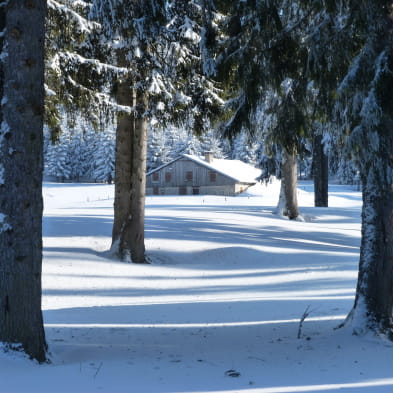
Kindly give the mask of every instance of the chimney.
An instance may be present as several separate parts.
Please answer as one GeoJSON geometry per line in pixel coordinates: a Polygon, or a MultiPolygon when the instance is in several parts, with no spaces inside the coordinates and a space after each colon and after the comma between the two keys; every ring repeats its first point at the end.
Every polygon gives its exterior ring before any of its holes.
{"type": "Polygon", "coordinates": [[[204,157],[206,162],[211,163],[213,161],[214,157],[214,155],[212,151],[207,151],[205,152],[204,153],[204,157]]]}

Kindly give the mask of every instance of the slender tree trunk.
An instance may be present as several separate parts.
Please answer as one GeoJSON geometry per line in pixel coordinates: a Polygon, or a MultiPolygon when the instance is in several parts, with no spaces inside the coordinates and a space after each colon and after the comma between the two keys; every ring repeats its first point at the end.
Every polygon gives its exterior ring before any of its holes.
{"type": "Polygon", "coordinates": [[[315,135],[313,142],[313,167],[314,189],[314,202],[316,207],[328,207],[328,158],[324,151],[324,147],[322,141],[322,135],[315,135]]]}
{"type": "Polygon", "coordinates": [[[277,214],[281,216],[287,216],[286,200],[285,189],[285,177],[281,175],[281,181],[280,188],[279,199],[275,212],[275,214],[277,214]]]}
{"type": "MultiPolygon", "coordinates": [[[[116,254],[121,254],[121,234],[125,225],[125,217],[129,215],[130,205],[131,184],[132,162],[132,141],[135,125],[134,112],[129,114],[123,113],[118,118],[116,134],[115,173],[114,221],[112,232],[112,242],[111,251],[116,254]]],[[[118,83],[116,93],[116,97],[118,105],[130,106],[134,107],[135,103],[131,79],[126,79],[118,83]]]]}
{"type": "Polygon", "coordinates": [[[42,216],[43,124],[44,102],[44,49],[46,1],[42,0],[31,1],[13,0],[0,5],[0,28],[5,34],[1,39],[2,53],[0,67],[1,108],[0,113],[1,126],[0,133],[0,341],[10,344],[21,345],[26,353],[40,362],[46,361],[46,347],[41,308],[42,231],[42,216]]]}
{"type": "Polygon", "coordinates": [[[359,266],[358,282],[354,306],[346,321],[352,323],[355,332],[366,331],[370,329],[378,333],[388,333],[392,339],[393,328],[392,319],[393,295],[393,186],[384,184],[384,180],[376,172],[363,175],[362,235],[359,266]]]}
{"type": "Polygon", "coordinates": [[[279,201],[277,208],[277,213],[283,215],[288,216],[289,219],[296,219],[299,215],[298,203],[297,198],[297,164],[296,149],[292,153],[288,153],[284,148],[282,152],[281,177],[281,187],[279,201]]]}
{"type": "Polygon", "coordinates": [[[131,185],[129,213],[121,237],[121,246],[124,253],[125,250],[130,251],[131,261],[135,263],[145,263],[144,222],[146,183],[146,163],[147,141],[147,121],[146,117],[147,103],[147,94],[140,90],[136,91],[136,115],[134,132],[132,140],[132,162],[131,185]]]}

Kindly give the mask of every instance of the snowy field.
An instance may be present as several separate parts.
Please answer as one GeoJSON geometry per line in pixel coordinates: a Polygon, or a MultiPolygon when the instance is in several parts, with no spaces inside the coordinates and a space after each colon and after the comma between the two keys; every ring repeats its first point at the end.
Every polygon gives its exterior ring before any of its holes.
{"type": "Polygon", "coordinates": [[[299,202],[305,222],[292,222],[273,215],[272,211],[278,200],[278,183],[267,187],[258,186],[239,197],[188,196],[147,197],[146,244],[151,265],[124,264],[108,258],[112,221],[113,187],[106,185],[45,184],[43,291],[44,318],[51,363],[39,366],[17,353],[0,354],[0,393],[219,393],[359,392],[364,393],[393,392],[393,344],[373,337],[354,337],[345,329],[333,330],[343,320],[353,304],[360,238],[360,218],[361,196],[354,187],[331,185],[329,208],[314,208],[311,182],[299,184],[299,202]],[[307,309],[310,313],[301,326],[300,320],[307,309]]]}

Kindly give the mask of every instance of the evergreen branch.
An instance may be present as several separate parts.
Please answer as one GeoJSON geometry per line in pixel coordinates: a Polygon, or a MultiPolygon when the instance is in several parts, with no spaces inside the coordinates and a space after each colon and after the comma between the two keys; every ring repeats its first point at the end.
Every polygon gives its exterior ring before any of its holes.
{"type": "Polygon", "coordinates": [[[96,59],[92,59],[86,58],[76,53],[68,52],[62,52],[59,56],[68,59],[74,62],[74,64],[88,64],[93,66],[96,70],[98,74],[102,74],[102,70],[109,72],[114,72],[118,76],[122,75],[123,77],[129,73],[129,69],[124,67],[119,67],[111,64],[103,63],[96,59]]]}
{"type": "Polygon", "coordinates": [[[86,19],[70,8],[65,5],[60,3],[55,0],[48,0],[48,7],[56,11],[58,11],[70,16],[74,22],[76,22],[79,27],[81,32],[84,32],[91,33],[92,31],[100,26],[97,22],[93,22],[86,19]]]}

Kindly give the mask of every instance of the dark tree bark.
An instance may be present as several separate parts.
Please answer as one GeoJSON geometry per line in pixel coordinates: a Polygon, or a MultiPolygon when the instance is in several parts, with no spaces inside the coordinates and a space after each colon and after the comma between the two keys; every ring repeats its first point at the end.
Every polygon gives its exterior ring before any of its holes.
{"type": "MultiPolygon", "coordinates": [[[[352,145],[352,152],[356,156],[362,184],[363,197],[362,218],[362,235],[360,253],[358,281],[354,306],[347,319],[355,333],[372,332],[378,335],[382,334],[393,340],[393,323],[392,319],[393,297],[393,98],[391,91],[393,84],[393,15],[386,12],[391,4],[369,0],[363,3],[359,10],[363,18],[355,22],[358,29],[363,28],[362,34],[364,38],[363,47],[360,53],[364,56],[353,59],[348,75],[355,71],[356,79],[349,82],[355,87],[348,92],[347,97],[357,102],[359,96],[363,98],[363,103],[353,115],[352,131],[349,135],[359,143],[352,145]],[[374,107],[368,101],[370,97],[375,97],[374,107]],[[363,111],[365,107],[369,108],[366,116],[363,111]],[[358,65],[362,64],[361,72],[358,65]]],[[[345,100],[343,107],[345,109],[352,104],[345,100]]]]}
{"type": "Polygon", "coordinates": [[[147,141],[147,121],[146,117],[147,103],[147,96],[142,90],[136,90],[136,107],[134,133],[132,139],[132,160],[131,183],[131,188],[129,196],[130,201],[128,214],[125,218],[125,224],[121,236],[121,250],[122,254],[130,252],[131,261],[135,263],[145,263],[144,225],[145,211],[146,177],[146,163],[147,141]]]}
{"type": "Polygon", "coordinates": [[[6,33],[2,38],[2,61],[0,65],[1,107],[0,152],[0,341],[10,344],[21,345],[27,354],[41,362],[46,361],[46,347],[41,308],[42,225],[43,118],[44,108],[44,29],[46,9],[46,0],[13,0],[0,4],[0,18],[1,30],[6,33]]]}
{"type": "MultiPolygon", "coordinates": [[[[144,224],[146,175],[147,129],[147,121],[145,117],[147,108],[147,96],[141,89],[134,89],[132,78],[126,78],[117,84],[116,98],[119,105],[127,106],[133,109],[130,114],[123,113],[118,119],[116,135],[115,193],[114,212],[114,221],[112,233],[112,244],[111,251],[116,254],[122,259],[137,263],[145,263],[144,224]]],[[[119,62],[121,66],[126,67],[125,54],[119,54],[119,62]]]]}
{"type": "Polygon", "coordinates": [[[322,135],[315,135],[313,142],[313,163],[312,161],[313,168],[314,190],[314,201],[315,207],[328,207],[328,158],[324,151],[324,146],[322,142],[322,135]]]}
{"type": "MultiPolygon", "coordinates": [[[[380,168],[369,168],[372,169],[362,174],[363,182],[362,234],[359,267],[359,273],[354,307],[346,320],[352,322],[356,333],[369,330],[387,334],[393,339],[392,309],[393,305],[393,185],[384,183],[380,176],[380,168]]],[[[393,147],[392,140],[390,144],[393,147]]]]}
{"type": "Polygon", "coordinates": [[[296,150],[290,153],[284,148],[282,151],[281,176],[281,185],[279,201],[277,208],[277,213],[286,216],[290,219],[295,219],[300,215],[299,211],[297,197],[297,159],[296,150]]]}

